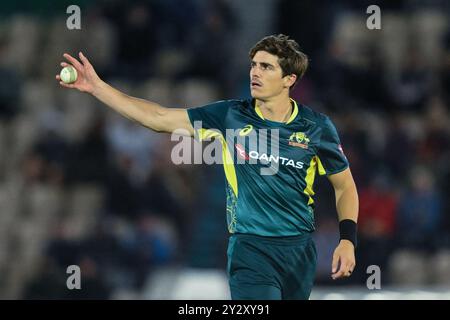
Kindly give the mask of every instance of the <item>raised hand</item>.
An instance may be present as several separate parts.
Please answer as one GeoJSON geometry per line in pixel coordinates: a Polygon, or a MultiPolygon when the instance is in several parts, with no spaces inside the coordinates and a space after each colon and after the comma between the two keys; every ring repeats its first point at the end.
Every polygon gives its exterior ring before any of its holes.
{"type": "Polygon", "coordinates": [[[99,77],[95,71],[93,67],[86,57],[85,57],[82,52],[79,53],[80,63],[77,59],[66,53],[63,54],[64,58],[70,63],[61,62],[61,66],[64,67],[71,65],[76,69],[78,74],[77,79],[74,83],[68,84],[62,82],[59,75],[56,75],[56,80],[58,80],[61,86],[68,88],[78,89],[80,91],[89,93],[93,94],[94,91],[99,85],[102,81],[99,77]]]}

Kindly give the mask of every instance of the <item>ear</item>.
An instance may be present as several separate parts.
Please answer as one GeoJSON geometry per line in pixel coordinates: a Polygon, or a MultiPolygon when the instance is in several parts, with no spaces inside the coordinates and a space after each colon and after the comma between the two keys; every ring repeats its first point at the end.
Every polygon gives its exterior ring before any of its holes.
{"type": "Polygon", "coordinates": [[[287,75],[283,78],[285,87],[289,88],[293,86],[297,79],[297,75],[295,74],[289,74],[291,75],[287,75]]]}

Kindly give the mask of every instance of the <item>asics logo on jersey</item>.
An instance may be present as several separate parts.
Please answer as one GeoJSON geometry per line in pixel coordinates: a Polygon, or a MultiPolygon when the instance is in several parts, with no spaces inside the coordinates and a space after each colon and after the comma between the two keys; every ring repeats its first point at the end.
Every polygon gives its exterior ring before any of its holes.
{"type": "Polygon", "coordinates": [[[245,136],[249,134],[253,129],[253,126],[251,125],[247,125],[239,131],[239,136],[245,136]]]}

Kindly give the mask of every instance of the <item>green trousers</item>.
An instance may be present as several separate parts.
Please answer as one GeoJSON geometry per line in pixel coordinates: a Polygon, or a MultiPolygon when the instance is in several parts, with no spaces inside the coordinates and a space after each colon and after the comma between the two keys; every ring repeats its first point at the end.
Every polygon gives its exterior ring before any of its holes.
{"type": "Polygon", "coordinates": [[[317,257],[315,245],[310,234],[290,237],[266,237],[244,234],[234,234],[229,237],[228,252],[228,262],[227,269],[232,300],[278,300],[282,299],[299,300],[305,300],[309,298],[312,288],[315,274],[317,257]]]}

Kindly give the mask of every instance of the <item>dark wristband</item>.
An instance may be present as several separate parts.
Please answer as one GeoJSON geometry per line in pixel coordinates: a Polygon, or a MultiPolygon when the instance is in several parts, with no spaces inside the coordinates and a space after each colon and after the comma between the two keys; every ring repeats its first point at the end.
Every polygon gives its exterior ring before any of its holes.
{"type": "Polygon", "coordinates": [[[355,221],[348,219],[346,219],[339,222],[340,240],[344,240],[342,239],[348,240],[352,242],[355,248],[356,248],[357,244],[357,225],[355,221]]]}

